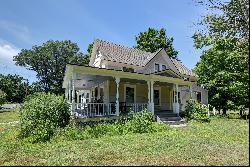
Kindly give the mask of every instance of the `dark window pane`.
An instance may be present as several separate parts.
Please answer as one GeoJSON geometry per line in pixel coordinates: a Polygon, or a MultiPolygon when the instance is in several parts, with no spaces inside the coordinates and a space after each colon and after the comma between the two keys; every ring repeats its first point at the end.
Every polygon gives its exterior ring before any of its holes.
{"type": "Polygon", "coordinates": [[[166,66],[164,65],[162,65],[162,70],[166,70],[166,66]]]}
{"type": "Polygon", "coordinates": [[[123,67],[123,71],[126,72],[134,72],[134,69],[132,68],[123,67]]]}
{"type": "Polygon", "coordinates": [[[126,103],[134,103],[134,88],[128,87],[126,87],[126,103]]]}
{"type": "Polygon", "coordinates": [[[159,90],[154,90],[154,103],[155,105],[159,105],[160,103],[159,90]]]}
{"type": "Polygon", "coordinates": [[[155,63],[155,71],[158,72],[160,71],[159,66],[159,64],[155,63]]]}
{"type": "Polygon", "coordinates": [[[201,92],[197,92],[197,101],[200,102],[201,102],[201,92]]]}

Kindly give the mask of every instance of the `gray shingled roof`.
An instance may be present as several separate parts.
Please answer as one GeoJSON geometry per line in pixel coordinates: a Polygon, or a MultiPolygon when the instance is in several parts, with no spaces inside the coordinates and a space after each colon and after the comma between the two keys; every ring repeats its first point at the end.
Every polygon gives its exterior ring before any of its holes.
{"type": "MultiPolygon", "coordinates": [[[[153,53],[142,51],[138,49],[133,48],[129,48],[121,45],[106,41],[98,39],[95,39],[93,49],[96,51],[100,51],[102,55],[103,55],[105,60],[116,62],[144,67],[158,52],[159,50],[158,51],[153,53]]],[[[186,75],[195,76],[195,75],[191,70],[184,66],[181,62],[171,58],[172,61],[175,66],[180,73],[186,75]]]]}
{"type": "Polygon", "coordinates": [[[139,66],[145,66],[149,60],[153,58],[156,53],[153,53],[142,51],[138,49],[130,48],[116,44],[98,39],[97,38],[94,42],[94,44],[97,50],[101,52],[104,57],[105,61],[106,60],[117,62],[120,62],[125,64],[129,64],[139,66]]]}
{"type": "Polygon", "coordinates": [[[171,59],[175,66],[181,74],[186,75],[192,76],[196,76],[194,72],[191,72],[193,71],[189,69],[185,66],[179,61],[175,59],[171,58],[171,59]]]}

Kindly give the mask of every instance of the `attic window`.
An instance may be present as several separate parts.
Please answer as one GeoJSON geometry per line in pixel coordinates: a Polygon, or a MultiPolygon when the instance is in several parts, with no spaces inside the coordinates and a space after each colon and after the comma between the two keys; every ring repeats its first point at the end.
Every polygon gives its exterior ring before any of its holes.
{"type": "Polygon", "coordinates": [[[162,65],[162,71],[165,70],[166,70],[166,65],[162,65]]]}
{"type": "Polygon", "coordinates": [[[160,71],[160,67],[159,64],[155,63],[155,72],[159,72],[160,71]]]}
{"type": "Polygon", "coordinates": [[[132,68],[123,67],[123,71],[126,72],[134,72],[134,69],[132,68]]]}

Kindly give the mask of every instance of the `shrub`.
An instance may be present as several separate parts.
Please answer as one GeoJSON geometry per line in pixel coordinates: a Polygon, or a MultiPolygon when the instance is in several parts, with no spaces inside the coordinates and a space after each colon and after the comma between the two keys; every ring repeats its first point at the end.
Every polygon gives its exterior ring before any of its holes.
{"type": "Polygon", "coordinates": [[[57,96],[53,94],[47,93],[49,94],[43,93],[38,93],[33,95],[28,96],[24,103],[23,107],[21,109],[21,115],[20,119],[21,125],[21,137],[26,138],[28,137],[28,140],[32,142],[46,141],[50,139],[54,133],[57,128],[65,127],[69,122],[70,118],[70,114],[69,107],[67,103],[62,96],[57,96]]]}
{"type": "Polygon", "coordinates": [[[210,120],[207,114],[208,112],[208,107],[205,106],[192,99],[190,100],[189,100],[187,105],[185,109],[185,114],[188,119],[193,120],[191,119],[203,122],[209,122],[210,120]]]}
{"type": "Polygon", "coordinates": [[[165,124],[160,124],[156,122],[154,122],[153,117],[151,113],[146,111],[136,113],[132,113],[127,117],[122,117],[113,123],[101,123],[94,125],[90,126],[88,125],[84,127],[71,127],[67,126],[67,127],[58,131],[55,140],[64,140],[62,139],[71,140],[82,140],[92,138],[96,138],[104,136],[124,135],[132,133],[144,133],[159,132],[164,131],[169,129],[169,126],[165,124]]]}
{"type": "Polygon", "coordinates": [[[126,132],[137,133],[146,133],[152,131],[152,126],[151,126],[154,120],[153,121],[153,116],[151,112],[149,112],[145,109],[144,111],[136,113],[132,113],[130,116],[130,117],[126,123],[125,124],[125,134],[126,132]]]}

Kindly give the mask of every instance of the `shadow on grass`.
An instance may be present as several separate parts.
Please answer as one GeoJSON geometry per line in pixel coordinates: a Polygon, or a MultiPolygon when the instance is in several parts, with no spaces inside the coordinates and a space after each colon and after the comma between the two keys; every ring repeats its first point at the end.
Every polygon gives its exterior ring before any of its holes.
{"type": "Polygon", "coordinates": [[[13,111],[16,109],[0,109],[0,113],[15,112],[13,111]]]}

